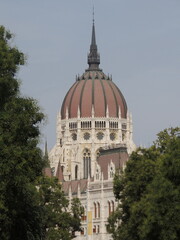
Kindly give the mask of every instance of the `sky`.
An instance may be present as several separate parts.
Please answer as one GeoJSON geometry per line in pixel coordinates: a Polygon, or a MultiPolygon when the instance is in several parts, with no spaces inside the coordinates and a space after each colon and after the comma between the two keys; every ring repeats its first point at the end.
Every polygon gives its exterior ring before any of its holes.
{"type": "Polygon", "coordinates": [[[75,76],[84,72],[87,67],[87,55],[91,40],[92,18],[92,10],[94,5],[95,15],[96,39],[101,58],[101,67],[105,74],[112,74],[113,82],[120,88],[127,102],[128,110],[132,113],[133,121],[134,141],[137,146],[149,147],[156,138],[156,134],[165,128],[180,126],[180,4],[180,0],[56,0],[0,0],[0,24],[3,25],[15,35],[13,44],[26,54],[27,60],[26,65],[20,68],[18,76],[22,83],[21,90],[23,96],[36,98],[46,116],[46,121],[41,127],[41,141],[40,145],[43,149],[45,140],[47,140],[49,151],[56,142],[56,117],[66,93],[75,81],[75,76]]]}

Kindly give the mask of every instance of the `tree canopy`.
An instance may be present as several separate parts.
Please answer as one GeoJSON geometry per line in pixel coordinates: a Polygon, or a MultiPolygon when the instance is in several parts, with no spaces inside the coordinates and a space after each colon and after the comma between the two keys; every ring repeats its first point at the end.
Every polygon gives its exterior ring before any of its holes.
{"type": "Polygon", "coordinates": [[[0,240],[41,240],[39,239],[57,240],[62,239],[67,240],[72,238],[75,231],[80,230],[80,224],[81,208],[78,200],[74,199],[71,204],[71,209],[69,206],[69,202],[65,197],[61,187],[57,180],[53,178],[47,178],[43,176],[43,169],[48,160],[44,158],[41,150],[38,146],[40,134],[40,125],[44,119],[44,115],[38,105],[36,100],[26,97],[22,97],[20,90],[20,84],[17,77],[19,67],[25,63],[25,58],[24,54],[11,44],[13,35],[2,26],[0,26],[0,240]]]}
{"type": "Polygon", "coordinates": [[[80,203],[79,199],[75,198],[70,203],[67,199],[63,191],[62,192],[62,187],[59,183],[57,178],[51,177],[53,178],[43,177],[39,179],[37,185],[39,190],[40,200],[40,204],[43,213],[42,218],[42,240],[69,240],[75,237],[75,232],[81,230],[80,225],[81,220],[81,216],[83,213],[83,209],[80,203]]]}
{"type": "Polygon", "coordinates": [[[180,239],[180,159],[180,139],[179,134],[180,128],[169,128],[159,133],[156,141],[150,148],[146,149],[139,148],[136,152],[132,153],[124,172],[118,173],[115,175],[114,182],[114,194],[119,203],[115,212],[109,217],[107,229],[112,235],[114,239],[123,240],[172,240],[176,240],[180,239]]]}
{"type": "Polygon", "coordinates": [[[25,63],[25,57],[23,53],[19,51],[16,47],[12,46],[12,41],[13,35],[2,26],[0,26],[0,239],[15,239],[39,239],[41,229],[39,224],[40,220],[40,211],[37,191],[34,184],[37,177],[42,175],[43,162],[42,153],[38,146],[40,132],[39,127],[44,117],[35,99],[22,97],[19,90],[20,86],[17,76],[19,67],[25,63]]]}

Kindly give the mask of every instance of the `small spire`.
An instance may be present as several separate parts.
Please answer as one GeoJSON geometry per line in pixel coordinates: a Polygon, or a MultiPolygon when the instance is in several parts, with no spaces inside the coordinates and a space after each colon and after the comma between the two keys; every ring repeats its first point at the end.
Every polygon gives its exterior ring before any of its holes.
{"type": "Polygon", "coordinates": [[[109,115],[109,109],[107,104],[106,112],[106,116],[108,119],[109,115]]]}
{"type": "Polygon", "coordinates": [[[97,49],[96,40],[95,31],[94,10],[94,6],[93,9],[93,18],[92,33],[91,42],[90,49],[90,53],[88,55],[88,59],[89,69],[87,70],[100,70],[99,68],[100,60],[100,56],[97,49]]]}
{"type": "Polygon", "coordinates": [[[48,150],[47,143],[47,139],[45,142],[44,158],[44,159],[46,167],[49,167],[50,164],[49,163],[48,150]]]}
{"type": "Polygon", "coordinates": [[[121,109],[119,105],[119,109],[118,114],[120,120],[121,118],[121,109]]]}
{"type": "Polygon", "coordinates": [[[48,156],[48,152],[47,143],[47,139],[45,142],[45,155],[48,156]]]}
{"type": "Polygon", "coordinates": [[[78,105],[77,117],[80,118],[80,107],[78,105]]]}

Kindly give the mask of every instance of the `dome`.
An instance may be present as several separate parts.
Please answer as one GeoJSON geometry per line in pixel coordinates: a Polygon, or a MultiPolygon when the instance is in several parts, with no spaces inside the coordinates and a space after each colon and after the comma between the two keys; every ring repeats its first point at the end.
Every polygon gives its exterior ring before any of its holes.
{"type": "Polygon", "coordinates": [[[96,71],[87,71],[80,77],[77,80],[69,90],[64,99],[61,110],[61,116],[63,120],[66,116],[66,111],[68,108],[68,118],[78,118],[78,108],[79,110],[81,118],[86,117],[92,117],[92,110],[94,107],[94,117],[106,117],[107,109],[109,113],[109,117],[115,117],[115,118],[119,117],[119,109],[121,112],[121,117],[126,118],[127,111],[127,107],[126,102],[121,92],[117,86],[113,82],[111,78],[107,76],[100,70],[96,71]]]}
{"type": "Polygon", "coordinates": [[[95,27],[93,22],[92,32],[92,36],[90,48],[90,52],[88,56],[88,61],[89,67],[82,76],[77,78],[76,81],[67,93],[64,99],[61,110],[61,115],[62,119],[66,119],[66,112],[68,109],[68,118],[77,118],[79,114],[81,118],[92,117],[92,112],[95,117],[106,117],[108,113],[108,116],[118,118],[120,112],[122,118],[126,118],[127,114],[127,105],[125,100],[121,92],[118,87],[114,84],[112,80],[109,76],[105,75],[99,67],[100,61],[100,56],[97,50],[96,40],[95,35],[95,27]]]}

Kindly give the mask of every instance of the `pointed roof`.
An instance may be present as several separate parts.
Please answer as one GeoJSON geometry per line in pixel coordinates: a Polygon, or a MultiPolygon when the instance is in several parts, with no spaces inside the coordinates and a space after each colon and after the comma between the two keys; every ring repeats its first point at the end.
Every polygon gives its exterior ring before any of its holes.
{"type": "Polygon", "coordinates": [[[52,172],[49,161],[48,153],[47,140],[45,142],[44,158],[45,163],[45,167],[43,169],[43,174],[48,177],[52,177],[52,172]]]}
{"type": "Polygon", "coordinates": [[[46,139],[45,144],[44,157],[44,158],[47,162],[47,165],[49,163],[48,150],[47,144],[47,140],[46,139]]]}
{"type": "Polygon", "coordinates": [[[89,69],[86,70],[88,71],[92,70],[90,71],[96,70],[94,71],[100,70],[99,68],[100,60],[100,56],[97,49],[96,39],[95,32],[95,28],[94,17],[93,19],[92,33],[91,42],[90,49],[90,53],[88,55],[88,59],[89,69]]]}
{"type": "Polygon", "coordinates": [[[93,17],[92,32],[90,48],[90,51],[88,55],[88,61],[89,67],[82,76],[78,76],[75,83],[72,86],[67,93],[64,99],[61,109],[61,115],[62,119],[80,118],[87,117],[112,117],[119,118],[121,111],[121,118],[127,118],[127,105],[124,97],[119,88],[112,82],[112,77],[105,75],[99,67],[100,62],[100,58],[96,42],[95,27],[94,19],[93,17]],[[108,105],[108,111],[106,110],[108,105]]]}
{"type": "Polygon", "coordinates": [[[96,41],[95,32],[95,25],[93,20],[92,32],[91,45],[91,47],[96,46],[97,49],[96,41]]]}
{"type": "Polygon", "coordinates": [[[47,140],[45,142],[44,157],[43,155],[44,164],[45,168],[50,168],[50,165],[48,153],[47,140]]]}

